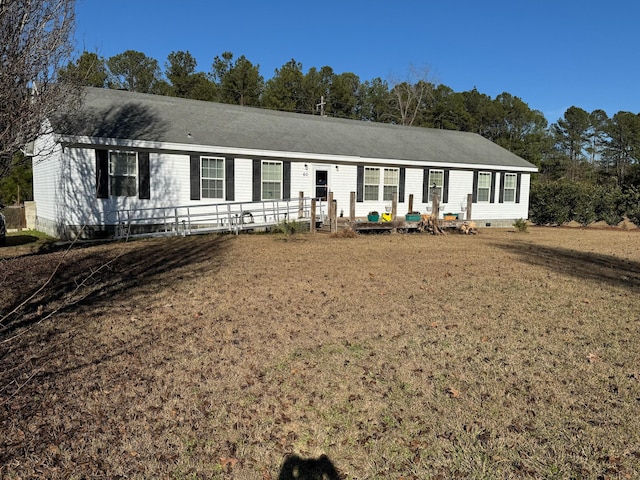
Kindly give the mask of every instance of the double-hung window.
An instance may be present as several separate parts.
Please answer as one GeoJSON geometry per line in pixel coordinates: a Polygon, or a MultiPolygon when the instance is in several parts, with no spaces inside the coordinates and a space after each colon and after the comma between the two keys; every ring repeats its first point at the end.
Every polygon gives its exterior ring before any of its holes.
{"type": "Polygon", "coordinates": [[[137,155],[135,152],[117,151],[109,151],[109,192],[111,196],[136,196],[137,192],[137,155]]]}
{"type": "Polygon", "coordinates": [[[478,202],[490,202],[491,182],[491,173],[487,172],[478,172],[477,199],[478,202]]]}
{"type": "Polygon", "coordinates": [[[364,174],[364,201],[375,201],[379,200],[380,172],[380,168],[374,167],[365,167],[364,174]]]}
{"type": "Polygon", "coordinates": [[[202,191],[202,198],[224,199],[224,170],[225,172],[224,158],[214,157],[201,157],[201,169],[202,191]]]}
{"type": "Polygon", "coordinates": [[[384,171],[383,201],[391,201],[395,198],[393,196],[398,194],[399,178],[399,168],[385,168],[384,171]]]}
{"type": "Polygon", "coordinates": [[[443,200],[444,178],[444,170],[429,170],[429,201],[431,201],[434,194],[437,194],[441,202],[443,200]]]}
{"type": "Polygon", "coordinates": [[[261,175],[262,191],[262,200],[276,200],[282,198],[283,170],[283,164],[279,161],[262,161],[261,175]]]}
{"type": "Polygon", "coordinates": [[[517,174],[506,173],[504,178],[503,201],[506,202],[515,202],[516,198],[517,174]]]}

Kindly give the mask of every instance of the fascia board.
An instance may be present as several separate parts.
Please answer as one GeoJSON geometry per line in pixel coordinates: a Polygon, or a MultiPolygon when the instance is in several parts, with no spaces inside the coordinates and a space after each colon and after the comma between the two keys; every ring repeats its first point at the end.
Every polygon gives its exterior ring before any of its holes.
{"type": "Polygon", "coordinates": [[[60,136],[60,143],[65,146],[90,147],[100,146],[174,152],[189,152],[225,154],[241,157],[248,157],[289,159],[312,162],[349,164],[390,165],[420,168],[430,166],[445,168],[480,170],[494,170],[520,172],[538,172],[537,167],[529,167],[505,165],[496,165],[465,163],[421,161],[384,158],[375,158],[299,152],[266,150],[206,145],[202,145],[123,139],[113,139],[97,137],[75,136],[60,136]]]}

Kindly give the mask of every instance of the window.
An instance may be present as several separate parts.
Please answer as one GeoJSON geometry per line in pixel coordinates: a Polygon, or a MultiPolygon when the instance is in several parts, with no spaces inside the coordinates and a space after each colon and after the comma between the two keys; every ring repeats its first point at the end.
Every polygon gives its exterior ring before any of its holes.
{"type": "Polygon", "coordinates": [[[283,168],[282,162],[267,161],[263,161],[261,170],[262,182],[262,200],[273,200],[282,198],[282,190],[283,168]]]}
{"type": "Polygon", "coordinates": [[[491,184],[491,173],[485,172],[478,172],[477,202],[489,202],[490,198],[491,184]]]}
{"type": "Polygon", "coordinates": [[[201,157],[201,164],[202,192],[202,198],[224,199],[224,159],[215,157],[201,157]]]}
{"type": "Polygon", "coordinates": [[[137,155],[135,152],[109,151],[109,191],[111,196],[136,196],[137,192],[137,155]]]}
{"type": "Polygon", "coordinates": [[[365,201],[369,200],[376,201],[379,199],[380,171],[380,168],[369,167],[365,167],[364,178],[364,199],[365,201]]]}
{"type": "Polygon", "coordinates": [[[392,201],[394,197],[398,192],[399,178],[399,168],[385,168],[384,173],[383,200],[388,201],[392,201]]]}
{"type": "Polygon", "coordinates": [[[433,195],[437,194],[440,201],[443,201],[444,175],[444,170],[429,170],[429,197],[428,201],[432,201],[433,195]]]}
{"type": "Polygon", "coordinates": [[[504,182],[503,201],[506,202],[515,202],[516,196],[517,175],[513,174],[507,173],[504,178],[504,182]]]}

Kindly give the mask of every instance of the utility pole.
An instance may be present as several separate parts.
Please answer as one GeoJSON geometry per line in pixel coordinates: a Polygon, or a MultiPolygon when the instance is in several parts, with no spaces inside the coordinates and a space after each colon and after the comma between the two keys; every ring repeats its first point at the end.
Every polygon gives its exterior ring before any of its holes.
{"type": "Polygon", "coordinates": [[[324,97],[325,96],[321,96],[321,100],[320,103],[316,104],[316,111],[320,110],[320,114],[322,117],[326,117],[324,108],[327,103],[325,102],[324,97]]]}

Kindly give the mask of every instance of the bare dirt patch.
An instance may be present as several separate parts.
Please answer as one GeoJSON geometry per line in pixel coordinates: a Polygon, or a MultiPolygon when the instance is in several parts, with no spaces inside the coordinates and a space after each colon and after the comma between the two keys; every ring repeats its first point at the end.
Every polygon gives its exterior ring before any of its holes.
{"type": "Polygon", "coordinates": [[[485,230],[476,236],[380,235],[337,238],[321,235],[169,238],[97,246],[1,261],[1,317],[18,306],[19,314],[5,318],[0,335],[0,476],[4,478],[276,478],[287,457],[318,460],[323,453],[343,478],[637,478],[640,474],[640,295],[639,232],[531,227],[529,235],[507,230],[485,230]],[[60,266],[49,287],[35,293],[59,262],[60,266]],[[19,306],[32,293],[33,299],[19,306]]]}

